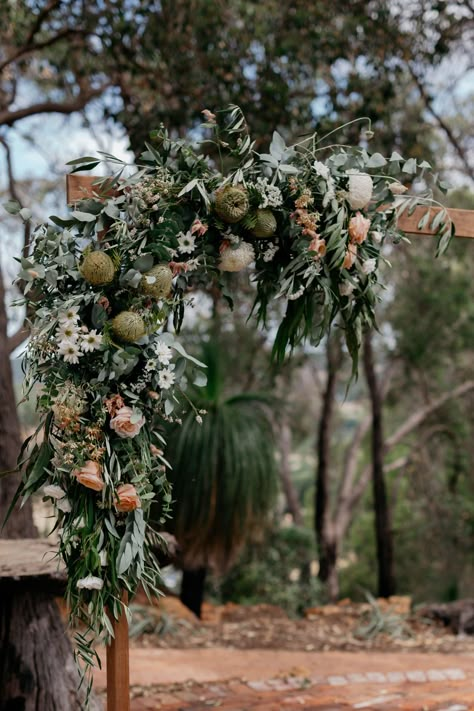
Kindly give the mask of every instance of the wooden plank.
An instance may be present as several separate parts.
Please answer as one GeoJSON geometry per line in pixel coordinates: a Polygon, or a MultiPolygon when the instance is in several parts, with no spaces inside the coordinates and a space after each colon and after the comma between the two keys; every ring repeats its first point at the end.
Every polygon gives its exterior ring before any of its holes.
{"type": "MultiPolygon", "coordinates": [[[[71,204],[85,197],[89,197],[95,192],[97,192],[97,186],[93,185],[99,178],[92,176],[84,176],[73,174],[67,176],[67,203],[71,204]]],[[[456,227],[456,237],[474,239],[474,210],[452,209],[448,209],[449,214],[456,227]]],[[[426,227],[418,231],[417,226],[421,218],[426,213],[426,208],[422,207],[418,207],[410,217],[406,212],[399,218],[398,225],[403,231],[410,234],[429,235],[433,235],[433,231],[426,227]]],[[[430,223],[441,208],[432,207],[431,211],[430,223]]]]}
{"type": "MultiPolygon", "coordinates": [[[[107,648],[107,711],[130,711],[129,665],[129,641],[128,622],[125,614],[123,610],[119,620],[111,619],[114,631],[114,636],[107,648]]],[[[124,605],[128,604],[128,596],[125,591],[122,597],[122,601],[124,605]]]]}
{"type": "Polygon", "coordinates": [[[56,581],[66,581],[64,565],[57,556],[57,546],[53,545],[50,539],[0,539],[0,579],[47,578],[56,581]]]}
{"type": "MultiPolygon", "coordinates": [[[[95,176],[85,176],[74,174],[70,174],[66,176],[66,182],[67,204],[71,205],[82,199],[93,196],[95,194],[103,195],[103,190],[102,186],[98,185],[97,182],[105,179],[103,177],[95,176]]],[[[109,195],[116,195],[118,191],[112,190],[105,192],[109,195]]]]}

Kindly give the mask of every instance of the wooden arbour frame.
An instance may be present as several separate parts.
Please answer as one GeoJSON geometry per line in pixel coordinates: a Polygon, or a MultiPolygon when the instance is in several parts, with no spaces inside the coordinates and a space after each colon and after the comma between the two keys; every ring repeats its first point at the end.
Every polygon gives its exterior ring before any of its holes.
{"type": "MultiPolygon", "coordinates": [[[[128,625],[126,617],[123,612],[119,620],[111,619],[114,632],[114,637],[107,648],[107,711],[130,711],[129,674],[129,654],[128,625]]],[[[73,174],[67,176],[66,180],[68,205],[72,205],[85,198],[90,197],[98,192],[97,182],[102,179],[92,176],[84,176],[73,174]]],[[[448,213],[456,228],[455,237],[474,239],[474,211],[461,209],[449,209],[448,213]]],[[[426,212],[426,208],[418,206],[411,216],[406,212],[401,215],[398,222],[400,229],[409,234],[433,236],[434,232],[427,226],[418,230],[418,224],[421,218],[426,212]]],[[[431,210],[433,218],[442,208],[433,207],[431,210]]],[[[124,597],[123,601],[125,605],[128,599],[124,597]]]]}

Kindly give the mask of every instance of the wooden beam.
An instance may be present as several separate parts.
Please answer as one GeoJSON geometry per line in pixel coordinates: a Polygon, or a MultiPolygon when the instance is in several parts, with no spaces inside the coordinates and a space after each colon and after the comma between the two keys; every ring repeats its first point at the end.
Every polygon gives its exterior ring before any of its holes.
{"type": "MultiPolygon", "coordinates": [[[[129,665],[129,635],[127,618],[122,607],[122,611],[119,620],[111,619],[114,632],[114,636],[107,647],[107,711],[130,711],[129,665]]],[[[122,598],[123,605],[128,605],[128,594],[124,592],[122,598]]]]}
{"type": "MultiPolygon", "coordinates": [[[[474,239],[474,210],[456,209],[451,208],[447,210],[450,217],[455,226],[456,231],[455,236],[461,238],[469,238],[474,239]]],[[[419,235],[433,235],[434,233],[428,226],[420,230],[416,229],[420,220],[426,212],[426,207],[417,207],[413,214],[409,216],[406,211],[401,215],[398,221],[399,228],[408,234],[419,235]]],[[[434,218],[441,209],[434,207],[430,209],[430,215],[429,224],[434,218]]]]}
{"type": "MultiPolygon", "coordinates": [[[[99,186],[94,185],[100,178],[92,176],[84,176],[75,174],[71,174],[66,176],[67,186],[67,200],[68,204],[72,204],[84,198],[92,196],[94,192],[100,192],[99,186]]],[[[456,237],[474,239],[474,210],[452,209],[448,209],[448,213],[456,228],[456,237]]],[[[406,212],[399,218],[398,224],[401,230],[409,234],[430,235],[435,234],[428,227],[418,230],[417,226],[421,218],[426,213],[426,208],[422,207],[418,207],[410,217],[406,212]]],[[[430,223],[441,208],[432,207],[431,211],[430,223]]]]}

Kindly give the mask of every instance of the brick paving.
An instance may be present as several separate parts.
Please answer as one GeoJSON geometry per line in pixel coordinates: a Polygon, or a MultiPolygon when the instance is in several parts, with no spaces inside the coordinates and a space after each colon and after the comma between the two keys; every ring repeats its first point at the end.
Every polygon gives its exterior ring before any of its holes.
{"type": "MultiPolygon", "coordinates": [[[[224,711],[341,711],[348,709],[365,709],[376,711],[474,711],[474,654],[450,655],[446,654],[345,652],[288,652],[284,650],[238,650],[225,648],[182,650],[165,650],[132,648],[131,653],[132,711],[207,711],[214,708],[224,711]]],[[[104,670],[96,674],[96,688],[105,688],[105,675],[104,670]]]]}

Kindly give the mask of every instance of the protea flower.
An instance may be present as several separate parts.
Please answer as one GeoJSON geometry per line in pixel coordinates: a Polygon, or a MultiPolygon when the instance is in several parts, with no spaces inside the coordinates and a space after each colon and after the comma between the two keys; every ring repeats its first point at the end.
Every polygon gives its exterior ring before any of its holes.
{"type": "Polygon", "coordinates": [[[254,226],[251,230],[251,233],[258,238],[268,238],[273,236],[277,227],[277,222],[275,217],[271,210],[267,209],[258,209],[256,215],[256,222],[254,226]]]}
{"type": "Polygon", "coordinates": [[[220,218],[225,222],[231,224],[239,222],[247,213],[249,209],[249,205],[248,194],[246,190],[243,186],[226,186],[216,191],[215,211],[220,218]]]}
{"type": "Polygon", "coordinates": [[[221,271],[232,272],[238,272],[244,269],[252,263],[255,259],[255,253],[252,245],[246,242],[242,242],[237,248],[232,248],[231,246],[227,246],[222,249],[220,260],[218,267],[221,271]]]}
{"type": "Polygon", "coordinates": [[[169,266],[165,264],[157,265],[143,275],[140,284],[140,289],[142,293],[157,299],[167,297],[169,294],[171,289],[173,277],[173,273],[169,266]]]}
{"type": "Polygon", "coordinates": [[[370,175],[362,173],[354,173],[349,175],[348,190],[348,195],[347,199],[352,209],[357,210],[365,208],[369,203],[372,197],[373,185],[372,179],[370,175]]]}
{"type": "Polygon", "coordinates": [[[108,284],[113,281],[115,274],[115,266],[110,256],[104,252],[100,251],[92,251],[84,259],[80,269],[81,274],[88,283],[94,286],[100,286],[108,284]]]}
{"type": "Polygon", "coordinates": [[[140,339],[146,332],[144,321],[140,315],[131,311],[125,311],[118,314],[112,321],[112,333],[120,340],[129,343],[133,343],[140,339]]]}

